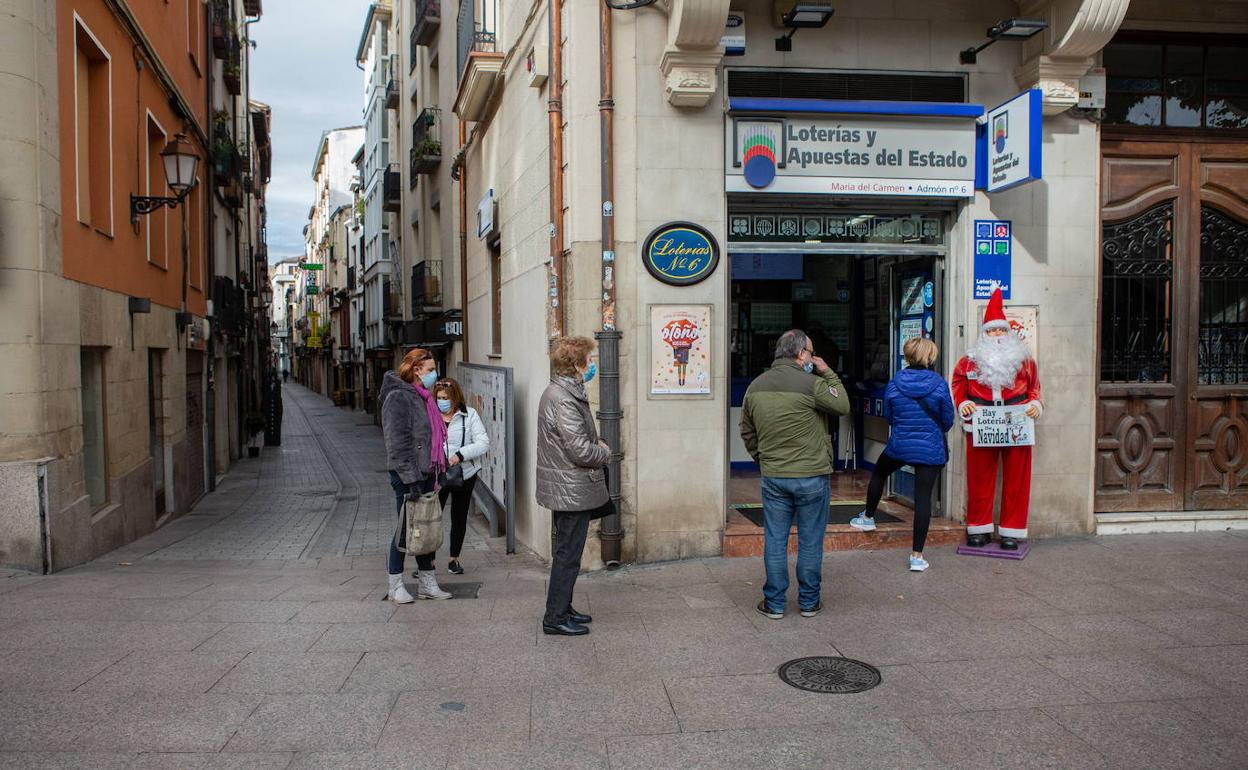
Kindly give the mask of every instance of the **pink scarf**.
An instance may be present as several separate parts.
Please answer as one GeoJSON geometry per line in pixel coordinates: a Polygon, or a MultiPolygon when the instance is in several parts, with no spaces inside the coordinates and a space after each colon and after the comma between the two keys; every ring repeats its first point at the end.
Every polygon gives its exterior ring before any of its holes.
{"type": "Polygon", "coordinates": [[[447,459],[445,455],[445,445],[447,437],[447,427],[431,393],[418,380],[411,383],[413,388],[423,400],[426,408],[427,416],[431,428],[430,465],[436,479],[447,469],[447,459]]]}

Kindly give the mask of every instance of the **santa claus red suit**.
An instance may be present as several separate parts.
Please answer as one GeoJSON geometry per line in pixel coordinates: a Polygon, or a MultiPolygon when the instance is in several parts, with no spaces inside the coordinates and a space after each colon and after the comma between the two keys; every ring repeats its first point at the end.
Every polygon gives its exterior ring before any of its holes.
{"type": "Polygon", "coordinates": [[[1004,548],[1017,547],[1016,539],[1026,539],[1031,485],[1032,447],[974,447],[971,431],[973,409],[985,405],[1030,405],[1029,414],[1037,418],[1043,410],[1038,369],[1025,344],[1005,319],[1001,290],[996,289],[986,310],[980,339],[956,365],[952,378],[952,393],[966,432],[967,480],[967,532],[970,545],[986,545],[993,531],[993,508],[998,467],[1002,466],[1003,487],[999,534],[1004,548]]]}

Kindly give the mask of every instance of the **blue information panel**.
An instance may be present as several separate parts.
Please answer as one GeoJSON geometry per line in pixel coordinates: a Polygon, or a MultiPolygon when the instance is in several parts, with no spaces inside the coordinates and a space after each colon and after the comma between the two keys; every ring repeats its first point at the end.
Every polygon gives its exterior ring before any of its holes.
{"type": "Polygon", "coordinates": [[[977,300],[985,300],[990,298],[995,288],[1000,287],[1004,300],[1011,300],[1012,236],[1012,222],[1007,220],[975,220],[974,225],[975,230],[973,266],[973,297],[977,300]]]}

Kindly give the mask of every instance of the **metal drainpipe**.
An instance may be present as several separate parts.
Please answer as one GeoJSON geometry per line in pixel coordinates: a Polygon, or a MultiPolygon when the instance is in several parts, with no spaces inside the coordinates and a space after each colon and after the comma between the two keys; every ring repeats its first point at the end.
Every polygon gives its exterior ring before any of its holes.
{"type": "MultiPolygon", "coordinates": [[[[461,361],[469,363],[469,316],[467,254],[467,155],[463,154],[459,168],[459,243],[460,263],[459,267],[462,313],[461,361]]],[[[466,122],[461,119],[458,123],[458,136],[460,151],[465,147],[467,140],[466,122]]]]}
{"type": "Polygon", "coordinates": [[[562,94],[562,0],[551,0],[548,9],[549,31],[549,71],[548,112],[549,123],[550,251],[549,324],[549,339],[555,339],[565,333],[564,271],[564,235],[562,230],[564,198],[562,171],[563,161],[562,94]]]}
{"type": "Polygon", "coordinates": [[[598,413],[602,437],[612,449],[609,463],[608,488],[615,512],[603,519],[600,529],[602,559],[609,570],[620,566],[623,535],[619,507],[621,496],[621,425],[623,414],[620,402],[620,362],[619,349],[621,334],[616,326],[615,240],[614,227],[613,176],[613,112],[612,20],[611,10],[604,1],[600,5],[600,103],[601,261],[602,294],[601,315],[602,328],[594,335],[598,341],[601,365],[600,408],[598,413]]]}

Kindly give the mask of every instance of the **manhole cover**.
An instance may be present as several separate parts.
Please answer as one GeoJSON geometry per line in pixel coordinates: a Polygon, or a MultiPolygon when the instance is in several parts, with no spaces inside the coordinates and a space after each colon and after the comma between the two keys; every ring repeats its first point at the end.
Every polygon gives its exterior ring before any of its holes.
{"type": "Polygon", "coordinates": [[[792,660],[781,665],[778,672],[781,680],[796,688],[810,692],[843,694],[862,692],[873,688],[881,683],[882,677],[878,669],[866,663],[841,657],[817,656],[792,660]]]}

